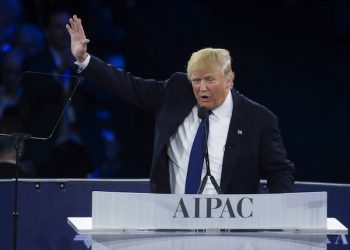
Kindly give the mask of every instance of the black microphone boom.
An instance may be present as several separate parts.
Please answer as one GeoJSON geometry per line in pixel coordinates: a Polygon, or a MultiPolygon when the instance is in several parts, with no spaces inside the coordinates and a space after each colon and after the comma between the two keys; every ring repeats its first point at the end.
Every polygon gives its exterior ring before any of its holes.
{"type": "Polygon", "coordinates": [[[197,114],[198,116],[201,120],[205,119],[208,115],[208,109],[204,107],[199,107],[198,110],[197,114]]]}

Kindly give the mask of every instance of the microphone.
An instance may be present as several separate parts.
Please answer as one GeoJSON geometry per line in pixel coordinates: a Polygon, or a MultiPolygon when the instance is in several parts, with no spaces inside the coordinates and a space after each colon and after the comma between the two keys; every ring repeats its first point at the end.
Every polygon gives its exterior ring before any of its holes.
{"type": "Polygon", "coordinates": [[[203,107],[199,107],[198,110],[197,114],[198,116],[201,120],[205,119],[208,115],[208,111],[209,112],[207,108],[203,107]]]}
{"type": "MultiPolygon", "coordinates": [[[[209,124],[209,121],[205,121],[204,123],[205,139],[205,154],[206,170],[206,174],[202,181],[199,189],[198,194],[202,194],[205,186],[208,180],[208,178],[210,179],[214,187],[218,194],[222,194],[222,192],[214,177],[211,175],[209,158],[207,141],[208,137],[208,131],[207,124],[209,124]]],[[[198,110],[197,114],[198,116],[201,120],[208,119],[209,111],[211,115],[211,111],[204,107],[203,107],[199,107],[198,110]]]]}

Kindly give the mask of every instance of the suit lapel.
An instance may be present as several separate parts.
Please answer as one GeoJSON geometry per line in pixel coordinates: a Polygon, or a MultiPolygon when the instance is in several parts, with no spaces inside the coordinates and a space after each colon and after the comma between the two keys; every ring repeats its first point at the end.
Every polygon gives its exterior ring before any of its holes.
{"type": "Polygon", "coordinates": [[[178,127],[182,124],[188,114],[189,114],[196,103],[196,99],[195,98],[192,90],[191,85],[186,82],[185,88],[182,89],[181,93],[177,93],[171,97],[168,103],[164,105],[164,112],[161,113],[168,114],[161,118],[162,122],[161,123],[166,126],[157,129],[163,129],[163,133],[161,133],[161,137],[159,142],[160,144],[160,149],[168,143],[169,139],[174,133],[178,127]]]}
{"type": "Polygon", "coordinates": [[[226,190],[233,172],[236,166],[236,163],[240,154],[241,148],[247,131],[245,126],[243,126],[243,115],[242,110],[240,106],[242,105],[242,100],[239,94],[233,89],[231,92],[233,97],[233,111],[230,124],[226,142],[224,155],[222,168],[221,181],[220,186],[224,193],[226,190]]]}

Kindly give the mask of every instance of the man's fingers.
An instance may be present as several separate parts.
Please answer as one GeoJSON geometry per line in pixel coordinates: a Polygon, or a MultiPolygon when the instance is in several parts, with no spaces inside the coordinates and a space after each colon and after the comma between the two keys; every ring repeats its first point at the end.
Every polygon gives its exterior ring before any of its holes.
{"type": "Polygon", "coordinates": [[[70,35],[71,35],[72,30],[70,26],[67,24],[66,23],[66,28],[70,35]]]}
{"type": "Polygon", "coordinates": [[[76,30],[76,28],[75,21],[71,18],[70,17],[69,22],[70,26],[72,30],[76,30]]]}
{"type": "Polygon", "coordinates": [[[69,22],[72,30],[78,30],[78,32],[80,27],[78,26],[81,26],[81,22],[79,18],[75,15],[73,15],[73,17],[69,19],[69,22]]]}
{"type": "Polygon", "coordinates": [[[70,33],[71,35],[71,32],[76,31],[74,32],[79,32],[81,34],[85,36],[84,30],[82,24],[81,19],[79,18],[75,15],[73,15],[73,17],[69,19],[69,25],[70,23],[69,28],[71,28],[69,30],[67,26],[67,29],[70,33]]]}
{"type": "Polygon", "coordinates": [[[73,20],[75,24],[78,23],[78,17],[75,15],[73,15],[73,20]]]}
{"type": "Polygon", "coordinates": [[[84,34],[84,31],[81,20],[82,19],[78,18],[76,23],[77,25],[77,29],[80,33],[84,34]]]}

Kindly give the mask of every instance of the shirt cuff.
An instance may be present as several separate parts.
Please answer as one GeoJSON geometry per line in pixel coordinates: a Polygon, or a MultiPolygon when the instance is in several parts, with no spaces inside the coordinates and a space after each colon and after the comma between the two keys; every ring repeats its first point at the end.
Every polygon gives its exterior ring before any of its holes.
{"type": "Polygon", "coordinates": [[[88,54],[87,58],[82,62],[81,63],[77,61],[74,62],[75,66],[76,64],[78,68],[78,73],[81,73],[88,65],[91,58],[90,54],[88,54]]]}

